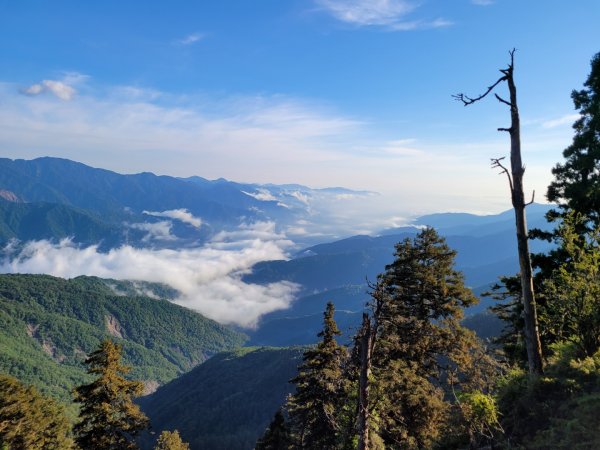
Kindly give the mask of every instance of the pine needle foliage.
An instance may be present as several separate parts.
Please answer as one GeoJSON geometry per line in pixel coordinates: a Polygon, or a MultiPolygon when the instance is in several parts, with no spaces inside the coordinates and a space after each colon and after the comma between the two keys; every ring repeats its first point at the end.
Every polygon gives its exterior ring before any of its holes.
{"type": "Polygon", "coordinates": [[[480,347],[473,333],[460,325],[464,308],[478,301],[464,283],[463,275],[454,269],[455,254],[433,228],[426,228],[413,239],[408,238],[396,245],[395,258],[378,280],[376,315],[377,332],[373,355],[373,383],[377,402],[374,406],[375,431],[383,440],[386,448],[430,448],[438,439],[451,406],[446,397],[449,389],[478,389],[489,385],[493,364],[480,347]]]}
{"type": "Polygon", "coordinates": [[[296,443],[296,448],[307,449],[320,449],[325,450],[337,448],[340,430],[337,414],[343,401],[344,395],[344,385],[342,369],[342,364],[346,356],[346,349],[338,344],[335,338],[341,334],[334,319],[335,309],[333,303],[329,302],[324,313],[324,329],[317,335],[322,338],[316,347],[308,349],[304,354],[302,363],[298,370],[298,375],[290,381],[296,385],[296,392],[290,398],[287,404],[287,408],[296,443]]]}
{"type": "Polygon", "coordinates": [[[11,376],[0,374],[0,448],[14,450],[66,450],[74,448],[74,444],[71,434],[71,426],[64,413],[64,407],[52,399],[42,395],[32,386],[26,386],[11,376]]]}
{"type": "Polygon", "coordinates": [[[292,444],[290,430],[282,411],[278,410],[264,434],[256,443],[255,450],[286,450],[291,449],[292,444]]]}
{"type": "Polygon", "coordinates": [[[136,449],[137,445],[133,441],[133,437],[148,426],[148,420],[132,399],[139,396],[143,393],[143,382],[127,380],[124,376],[130,371],[129,367],[122,365],[121,360],[121,347],[110,340],[104,340],[96,351],[90,354],[86,361],[88,368],[88,373],[97,377],[92,383],[79,386],[75,390],[75,401],[81,404],[80,421],[74,428],[77,444],[82,448],[90,450],[115,450],[136,449]]]}

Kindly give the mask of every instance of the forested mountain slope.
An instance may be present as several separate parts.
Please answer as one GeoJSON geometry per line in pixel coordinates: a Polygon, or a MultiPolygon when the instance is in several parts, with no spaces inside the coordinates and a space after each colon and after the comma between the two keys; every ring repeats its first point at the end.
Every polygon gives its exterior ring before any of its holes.
{"type": "MultiPolygon", "coordinates": [[[[242,450],[251,449],[293,387],[288,381],[295,376],[303,354],[303,347],[286,348],[249,348],[218,354],[196,368],[162,387],[151,395],[140,399],[139,403],[150,419],[154,438],[163,430],[179,430],[184,441],[189,442],[191,449],[214,450],[242,450]]],[[[152,449],[150,436],[145,436],[143,449],[152,449]]]]}
{"type": "Polygon", "coordinates": [[[71,400],[71,389],[86,377],[82,362],[90,352],[96,348],[101,340],[109,337],[123,346],[125,363],[133,367],[132,376],[146,382],[149,388],[165,383],[198,364],[215,353],[237,347],[245,341],[245,336],[189,310],[163,299],[151,298],[146,295],[169,297],[173,292],[165,286],[106,280],[93,277],[80,277],[68,280],[42,275],[0,275],[0,371],[14,376],[23,382],[36,385],[41,390],[64,400],[71,400]]]}

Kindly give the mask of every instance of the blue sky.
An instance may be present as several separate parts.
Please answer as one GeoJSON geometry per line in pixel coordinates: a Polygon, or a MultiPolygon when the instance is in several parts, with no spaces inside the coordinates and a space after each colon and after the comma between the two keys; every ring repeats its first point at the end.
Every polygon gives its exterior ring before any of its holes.
{"type": "Polygon", "coordinates": [[[498,77],[497,69],[506,65],[510,48],[516,47],[516,75],[523,126],[523,156],[527,167],[525,187],[536,190],[540,200],[551,177],[550,168],[561,159],[561,150],[570,143],[575,116],[570,97],[571,89],[580,88],[589,71],[589,60],[600,48],[600,3],[596,0],[559,1],[555,0],[335,0],[107,1],[0,1],[0,150],[5,157],[28,158],[45,155],[59,156],[126,173],[146,171],[181,176],[223,177],[239,181],[307,184],[314,187],[339,186],[382,192],[382,202],[400,214],[446,211],[495,212],[510,207],[506,182],[489,168],[489,158],[508,154],[508,137],[494,130],[509,123],[508,111],[492,99],[465,109],[450,97],[460,91],[476,94],[498,77]]]}

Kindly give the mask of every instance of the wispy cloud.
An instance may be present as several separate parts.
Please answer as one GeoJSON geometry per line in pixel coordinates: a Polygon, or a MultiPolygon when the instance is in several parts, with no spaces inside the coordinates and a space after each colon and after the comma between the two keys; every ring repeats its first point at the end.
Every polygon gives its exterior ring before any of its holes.
{"type": "Polygon", "coordinates": [[[198,42],[204,39],[205,39],[206,35],[203,33],[196,32],[188,35],[178,40],[175,42],[181,45],[190,45],[198,42]]]}
{"type": "Polygon", "coordinates": [[[566,125],[570,125],[580,118],[580,114],[569,114],[558,118],[544,121],[541,124],[542,127],[548,129],[554,128],[566,125]]]}
{"type": "MultiPolygon", "coordinates": [[[[233,96],[211,96],[204,93],[176,96],[168,92],[140,87],[111,87],[82,83],[79,94],[64,102],[53,95],[21,95],[17,84],[0,82],[0,149],[5,157],[30,158],[49,155],[77,160],[91,165],[121,172],[151,171],[161,174],[185,177],[195,175],[211,178],[224,177],[241,182],[288,184],[296,182],[315,187],[343,186],[360,190],[374,190],[395,197],[379,202],[368,201],[380,211],[370,210],[371,215],[384,211],[387,217],[406,212],[429,212],[446,207],[450,199],[465,211],[497,211],[498,207],[484,198],[494,196],[505,202],[504,184],[494,187],[488,180],[488,155],[503,154],[504,142],[499,136],[489,142],[432,142],[427,136],[415,141],[405,139],[401,128],[385,135],[372,130],[378,126],[367,118],[356,118],[314,100],[277,95],[233,96]],[[490,191],[473,196],[473,184],[490,191]],[[412,195],[416,188],[420,196],[412,195]]],[[[348,211],[335,223],[337,227],[357,224],[366,211],[364,205],[348,211]]],[[[535,189],[543,190],[549,181],[549,175],[540,176],[535,189]]],[[[289,196],[278,198],[282,206],[303,200],[289,196]]],[[[555,146],[558,159],[564,144],[564,139],[555,146]]],[[[413,135],[414,131],[407,126],[404,131],[413,135]]],[[[311,233],[316,227],[304,226],[311,233]]]]}
{"type": "Polygon", "coordinates": [[[187,209],[183,208],[184,209],[177,209],[164,211],[160,212],[152,211],[143,211],[143,215],[144,214],[157,217],[163,217],[175,219],[193,226],[197,228],[200,228],[202,224],[202,219],[194,216],[187,209]]]}
{"type": "Polygon", "coordinates": [[[471,0],[471,3],[481,6],[487,6],[491,5],[495,3],[495,0],[471,0]]]}
{"type": "Polygon", "coordinates": [[[171,234],[172,223],[169,221],[161,221],[153,223],[137,223],[127,224],[130,228],[139,230],[147,232],[147,233],[142,239],[143,242],[148,242],[153,240],[160,241],[173,241],[177,239],[177,237],[171,234]]]}
{"type": "Polygon", "coordinates": [[[75,72],[65,72],[60,80],[55,80],[45,79],[38,83],[33,84],[20,90],[21,93],[30,96],[36,96],[45,93],[50,93],[62,100],[67,101],[71,100],[77,92],[74,86],[82,83],[90,77],[86,75],[75,72]]]}
{"type": "Polygon", "coordinates": [[[398,31],[406,31],[421,28],[437,28],[452,25],[451,21],[441,18],[433,20],[411,19],[407,17],[419,7],[420,2],[409,0],[315,0],[318,5],[338,20],[357,26],[376,26],[398,31]]]}
{"type": "Polygon", "coordinates": [[[46,92],[50,92],[60,99],[66,101],[71,100],[77,91],[74,88],[60,81],[52,80],[43,80],[42,82],[34,84],[21,90],[23,94],[34,96],[46,92]]]}
{"type": "Polygon", "coordinates": [[[268,189],[260,188],[255,192],[250,192],[242,191],[243,193],[260,201],[278,201],[278,200],[268,189]]]}
{"type": "Polygon", "coordinates": [[[289,282],[282,282],[265,285],[246,284],[241,278],[257,262],[272,259],[286,259],[285,249],[291,244],[283,235],[276,233],[273,223],[259,223],[245,226],[237,232],[219,234],[214,241],[203,247],[183,250],[161,250],[139,249],[128,246],[114,249],[107,253],[101,253],[96,246],[81,248],[66,239],[59,243],[40,241],[27,243],[20,253],[0,261],[0,271],[11,273],[44,273],[67,278],[83,275],[93,275],[106,278],[141,280],[166,283],[178,290],[182,294],[175,302],[222,323],[233,323],[246,327],[254,326],[261,315],[279,309],[286,308],[293,299],[297,286],[289,282]]]}

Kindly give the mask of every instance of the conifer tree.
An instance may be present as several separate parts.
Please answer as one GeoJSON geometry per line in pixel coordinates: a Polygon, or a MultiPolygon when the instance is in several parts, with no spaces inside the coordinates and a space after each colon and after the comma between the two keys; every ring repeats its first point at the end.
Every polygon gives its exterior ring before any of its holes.
{"type": "Polygon", "coordinates": [[[579,230],[585,229],[583,215],[570,214],[564,217],[556,232],[560,240],[562,250],[566,256],[566,260],[553,272],[551,277],[544,282],[544,288],[546,295],[550,300],[547,313],[549,323],[547,327],[551,329],[555,341],[573,341],[579,349],[581,356],[593,356],[600,347],[600,227],[580,234],[579,230]]]}
{"type": "Polygon", "coordinates": [[[88,373],[98,377],[92,382],[75,388],[75,401],[81,403],[80,422],[74,426],[77,444],[81,447],[88,450],[129,449],[137,449],[132,437],[148,426],[148,420],[132,399],[139,396],[143,393],[143,382],[126,380],[125,376],[131,369],[121,364],[121,347],[109,340],[104,340],[96,351],[90,354],[86,361],[88,368],[88,373]]]}
{"type": "Polygon", "coordinates": [[[181,438],[179,434],[178,430],[171,431],[165,430],[160,435],[158,439],[154,450],[189,450],[189,444],[185,443],[181,438]]]}
{"type": "Polygon", "coordinates": [[[53,400],[42,395],[33,387],[27,387],[15,378],[0,374],[0,448],[14,450],[66,450],[74,448],[70,424],[64,413],[64,408],[53,400]]]}
{"type": "Polygon", "coordinates": [[[296,446],[303,449],[335,449],[339,438],[340,426],[337,416],[343,397],[342,361],[346,358],[346,349],[337,343],[335,337],[341,334],[334,319],[334,305],[329,301],[324,314],[324,328],[318,335],[322,339],[316,347],[308,350],[304,353],[303,362],[298,371],[298,375],[291,381],[296,385],[296,393],[290,397],[287,406],[296,446]]]}
{"type": "Polygon", "coordinates": [[[575,108],[581,114],[572,126],[575,132],[572,144],[563,151],[565,161],[556,165],[552,170],[554,177],[547,190],[547,200],[558,204],[558,209],[550,210],[546,216],[547,220],[558,224],[554,231],[548,232],[537,229],[531,232],[532,237],[558,242],[558,246],[546,255],[540,254],[534,256],[533,263],[542,270],[538,278],[549,278],[552,272],[568,259],[560,243],[558,228],[560,221],[571,213],[581,214],[585,219],[575,230],[580,234],[600,226],[600,52],[591,59],[591,71],[582,90],[574,90],[571,95],[575,108]]]}
{"type": "Polygon", "coordinates": [[[569,329],[559,326],[565,317],[560,310],[566,306],[567,290],[561,294],[555,288],[558,275],[571,265],[573,245],[565,246],[562,223],[577,215],[577,221],[571,224],[575,235],[570,236],[577,239],[572,242],[582,249],[586,244],[586,236],[596,231],[600,225],[600,52],[591,59],[591,70],[582,90],[574,90],[571,95],[575,108],[581,114],[572,126],[575,132],[572,144],[563,151],[565,161],[556,165],[552,171],[554,178],[547,190],[547,199],[558,204],[558,208],[550,210],[546,215],[548,222],[557,224],[553,231],[532,230],[531,237],[555,242],[556,246],[546,254],[533,254],[533,263],[539,270],[536,276],[536,282],[541,288],[540,309],[541,333],[545,335],[545,345],[547,346],[568,337],[563,333],[569,329]]]}
{"type": "Polygon", "coordinates": [[[575,133],[572,144],[562,152],[566,162],[557,164],[552,171],[555,177],[548,188],[547,197],[549,201],[558,203],[563,213],[555,211],[548,217],[552,220],[558,217],[564,217],[566,212],[573,211],[585,215],[592,223],[592,227],[600,225],[600,52],[593,57],[591,64],[591,71],[581,91],[574,90],[571,95],[576,109],[581,114],[573,126],[575,133]]]}
{"type": "Polygon", "coordinates": [[[264,434],[256,443],[255,450],[286,450],[291,448],[291,440],[290,431],[286,423],[284,415],[282,411],[278,410],[264,434]]]}
{"type": "Polygon", "coordinates": [[[428,448],[433,445],[442,427],[448,406],[444,398],[444,387],[451,384],[457,389],[470,389],[480,387],[482,380],[472,358],[475,353],[485,361],[473,334],[461,326],[462,309],[477,302],[472,293],[464,284],[463,276],[453,268],[455,253],[432,228],[426,228],[412,240],[408,238],[396,245],[395,260],[379,278],[377,292],[375,343],[372,358],[373,398],[378,399],[373,408],[373,418],[377,423],[373,428],[383,440],[386,448],[428,448]]]}

